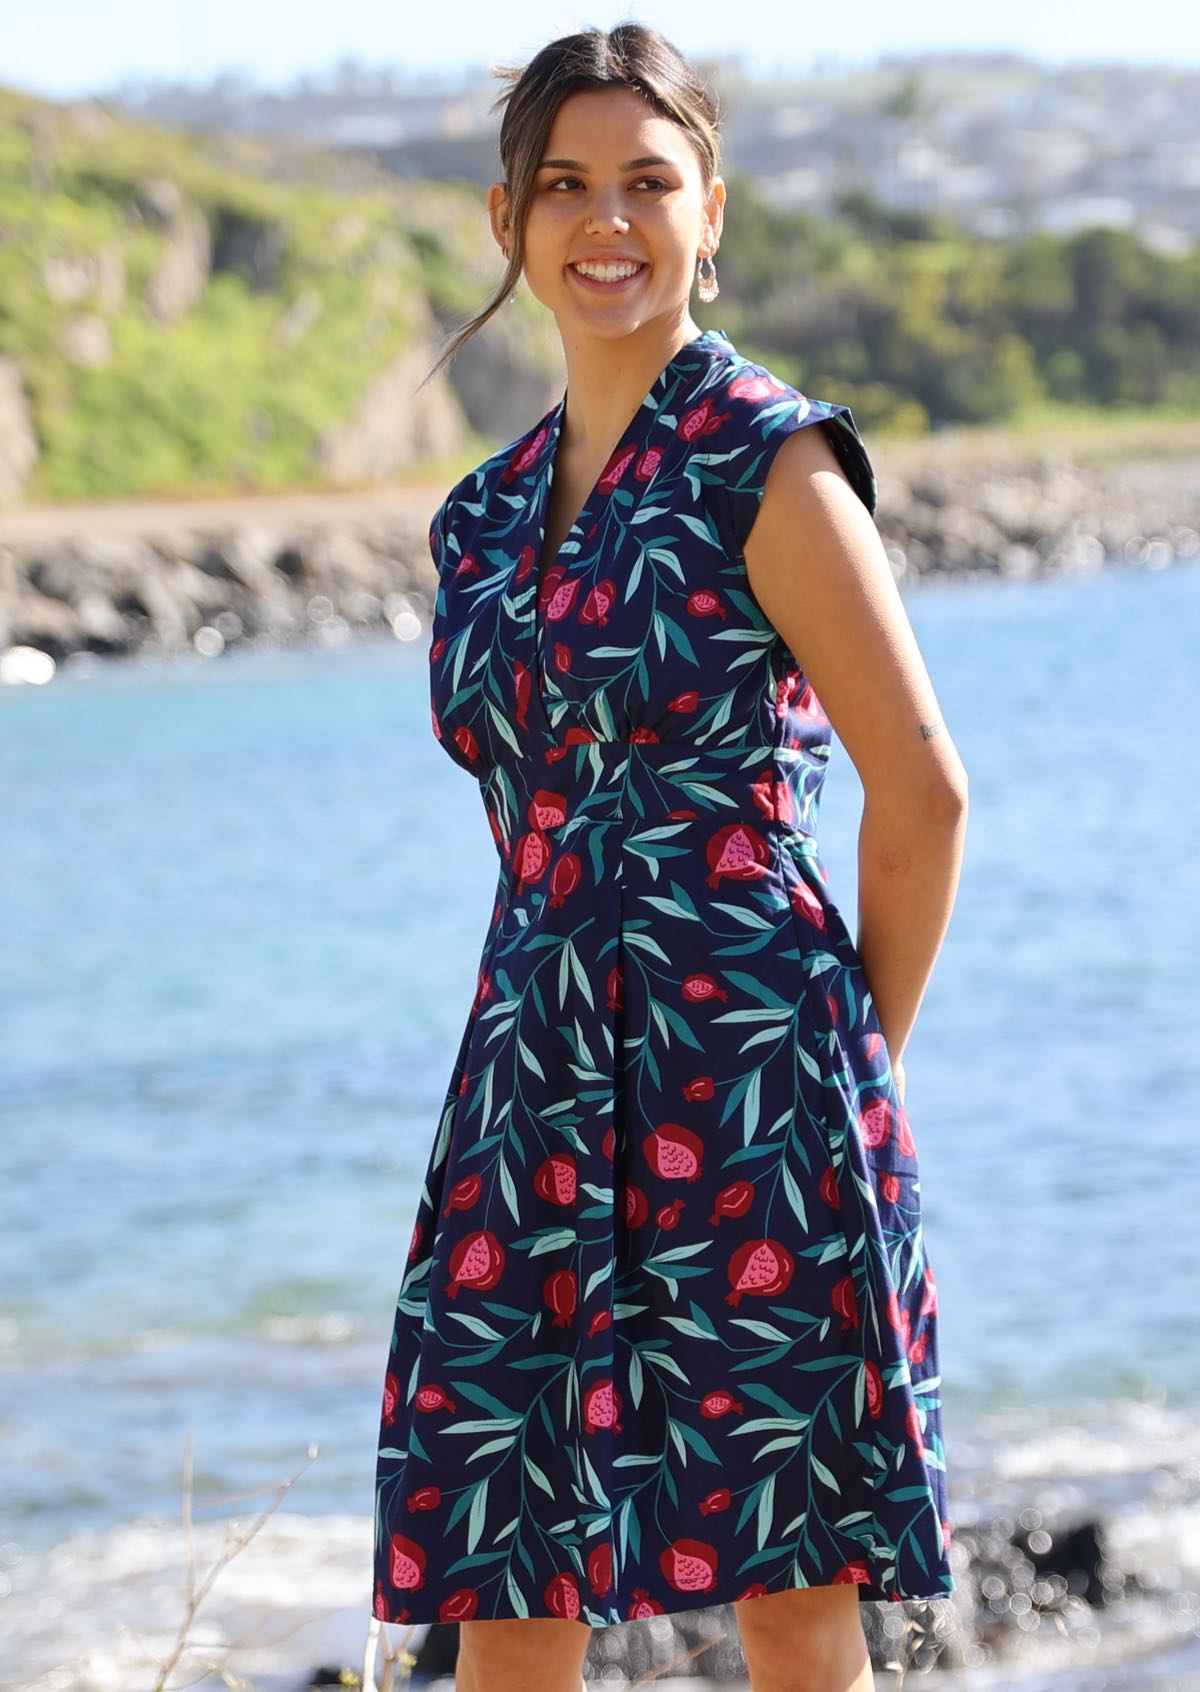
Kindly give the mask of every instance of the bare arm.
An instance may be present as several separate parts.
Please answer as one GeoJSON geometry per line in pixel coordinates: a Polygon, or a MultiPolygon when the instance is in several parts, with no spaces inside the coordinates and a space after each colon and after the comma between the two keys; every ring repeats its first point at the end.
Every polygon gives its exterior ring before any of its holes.
{"type": "Polygon", "coordinates": [[[799,429],[781,444],[769,471],[758,514],[744,551],[751,587],[759,603],[796,658],[856,766],[866,795],[859,837],[858,947],[890,1056],[899,1063],[950,919],[958,884],[968,807],[968,777],[940,715],[936,698],[877,529],[838,463],[821,424],[799,429]]]}

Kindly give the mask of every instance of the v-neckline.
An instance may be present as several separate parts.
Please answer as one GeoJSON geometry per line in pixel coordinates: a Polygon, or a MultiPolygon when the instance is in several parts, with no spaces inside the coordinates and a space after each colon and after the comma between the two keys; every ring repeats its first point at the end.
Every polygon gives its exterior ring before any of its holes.
{"type": "Polygon", "coordinates": [[[535,651],[540,653],[542,647],[541,602],[545,583],[576,533],[583,531],[606,469],[637,426],[644,410],[655,402],[679,360],[711,339],[728,342],[728,338],[720,328],[708,327],[679,347],[663,367],[623,428],[586,496],[571,526],[565,533],[553,559],[543,559],[546,540],[546,517],[549,494],[553,483],[556,458],[568,392],[566,387],[550,415],[547,438],[544,444],[537,491],[537,535],[535,565],[535,588],[531,613],[534,627],[535,651]]]}

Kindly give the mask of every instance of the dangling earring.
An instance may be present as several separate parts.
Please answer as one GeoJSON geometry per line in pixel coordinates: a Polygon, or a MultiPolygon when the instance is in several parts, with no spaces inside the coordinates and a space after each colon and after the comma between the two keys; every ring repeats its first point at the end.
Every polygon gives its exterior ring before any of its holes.
{"type": "Polygon", "coordinates": [[[715,263],[711,255],[705,254],[699,256],[697,268],[698,290],[700,299],[706,303],[710,303],[717,298],[719,291],[716,275],[715,263]],[[707,277],[703,272],[703,266],[706,262],[709,266],[709,273],[707,277]]]}

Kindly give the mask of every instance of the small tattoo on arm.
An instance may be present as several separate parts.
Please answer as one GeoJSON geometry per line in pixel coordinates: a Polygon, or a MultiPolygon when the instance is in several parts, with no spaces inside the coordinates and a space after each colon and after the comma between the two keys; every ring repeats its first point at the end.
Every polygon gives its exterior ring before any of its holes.
{"type": "Polygon", "coordinates": [[[938,724],[930,724],[922,723],[919,725],[923,738],[927,739],[931,738],[940,732],[938,724]]]}

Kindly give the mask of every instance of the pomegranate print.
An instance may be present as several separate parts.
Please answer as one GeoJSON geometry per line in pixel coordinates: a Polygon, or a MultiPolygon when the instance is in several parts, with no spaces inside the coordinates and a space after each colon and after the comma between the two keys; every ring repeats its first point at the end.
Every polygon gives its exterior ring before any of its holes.
{"type": "MultiPolygon", "coordinates": [[[[431,739],[480,792],[485,824],[472,841],[430,788],[419,836],[456,910],[483,854],[495,871],[425,1157],[371,1245],[399,1258],[393,1330],[381,1370],[370,1611],[404,1625],[534,1617],[605,1626],[817,1585],[852,1584],[863,1601],[945,1598],[953,1592],[938,1350],[938,1294],[924,1218],[916,1143],[860,956],[835,900],[816,829],[834,730],[798,659],[753,594],[744,554],[778,447],[799,428],[819,428],[856,496],[875,514],[875,476],[848,405],[805,395],[706,329],[669,357],[618,437],[563,546],[547,548],[551,482],[561,463],[567,398],[452,485],[428,528],[436,585],[427,650],[431,739]]],[[[393,959],[399,991],[417,992],[432,1036],[445,967],[418,954],[393,959]]]]}
{"type": "Polygon", "coordinates": [[[728,1304],[737,1305],[744,1294],[749,1293],[762,1297],[773,1297],[786,1290],[792,1278],[794,1261],[789,1251],[776,1239],[757,1239],[746,1242],[733,1253],[728,1266],[728,1277],[733,1289],[726,1297],[728,1304]]]}

